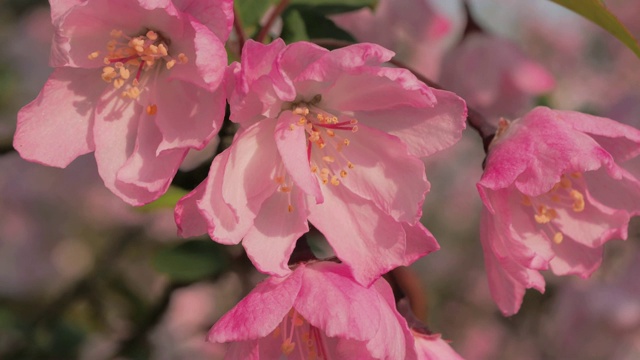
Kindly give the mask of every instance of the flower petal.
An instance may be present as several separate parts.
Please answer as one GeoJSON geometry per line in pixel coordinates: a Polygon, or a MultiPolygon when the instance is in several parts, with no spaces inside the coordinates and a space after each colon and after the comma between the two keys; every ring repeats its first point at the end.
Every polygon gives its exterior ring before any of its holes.
{"type": "Polygon", "coordinates": [[[283,276],[291,272],[288,262],[298,239],[309,230],[307,219],[308,213],[304,199],[304,194],[300,191],[294,191],[288,196],[283,193],[277,192],[263,202],[260,212],[255,218],[253,226],[246,235],[242,242],[248,256],[259,271],[273,275],[283,276]]]}
{"type": "Polygon", "coordinates": [[[213,326],[208,335],[207,340],[211,342],[219,343],[235,341],[252,340],[265,337],[277,327],[293,306],[301,287],[304,265],[301,265],[298,269],[285,278],[271,277],[258,284],[251,292],[213,326]]]}
{"type": "Polygon", "coordinates": [[[178,228],[178,236],[187,237],[199,236],[207,233],[208,225],[200,211],[197,205],[197,203],[203,196],[207,181],[206,179],[195,188],[195,189],[177,202],[174,214],[174,218],[178,228]]]}
{"type": "Polygon", "coordinates": [[[229,36],[233,23],[233,0],[173,0],[174,5],[180,10],[191,15],[204,25],[214,32],[216,36],[222,40],[226,40],[229,36]]]}
{"type": "Polygon", "coordinates": [[[467,111],[465,101],[453,93],[435,89],[430,89],[438,102],[433,106],[416,107],[408,106],[401,106],[390,109],[381,109],[374,111],[356,111],[353,115],[362,123],[399,137],[408,147],[412,155],[421,157],[428,156],[451,146],[459,140],[466,125],[467,111]]]}
{"type": "Polygon", "coordinates": [[[310,165],[307,153],[307,147],[308,147],[305,127],[296,125],[301,116],[293,114],[291,111],[283,111],[279,117],[276,126],[274,135],[276,144],[283,163],[289,176],[293,179],[295,186],[299,187],[303,192],[314,197],[317,203],[322,203],[323,197],[317,177],[314,176],[310,170],[310,165]]]}
{"type": "Polygon", "coordinates": [[[397,220],[415,224],[421,216],[424,197],[429,189],[429,184],[426,179],[424,163],[408,153],[407,148],[398,138],[375,129],[364,126],[359,126],[358,131],[353,133],[349,134],[350,145],[344,147],[342,151],[345,156],[355,166],[353,170],[349,170],[347,176],[341,179],[342,184],[360,197],[370,200],[382,210],[397,220]]]}
{"type": "Polygon", "coordinates": [[[576,242],[571,239],[565,239],[559,244],[553,244],[554,251],[557,255],[550,262],[551,269],[555,275],[569,275],[573,274],[578,275],[583,278],[587,278],[599,267],[602,262],[603,248],[601,247],[593,248],[585,246],[580,243],[576,242]]]}
{"type": "Polygon", "coordinates": [[[55,70],[36,99],[18,112],[18,122],[13,144],[15,148],[24,159],[55,167],[65,167],[78,156],[94,150],[94,144],[92,130],[94,119],[94,113],[93,108],[104,89],[98,75],[94,70],[74,69],[67,69],[63,68],[55,70]],[[95,75],[95,81],[89,81],[95,75]]]}
{"type": "Polygon", "coordinates": [[[372,202],[360,198],[343,186],[326,187],[324,203],[320,205],[308,204],[310,210],[309,221],[320,231],[324,234],[337,256],[350,267],[356,280],[365,286],[370,284],[382,274],[400,265],[408,265],[410,262],[406,254],[405,234],[401,224],[375,206],[372,202]]]}

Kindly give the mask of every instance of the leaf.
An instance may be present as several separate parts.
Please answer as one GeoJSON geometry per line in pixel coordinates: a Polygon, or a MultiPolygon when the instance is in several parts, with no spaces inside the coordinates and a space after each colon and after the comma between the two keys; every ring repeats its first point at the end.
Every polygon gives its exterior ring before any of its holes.
{"type": "Polygon", "coordinates": [[[311,5],[331,5],[346,6],[358,8],[365,7],[367,6],[372,7],[377,4],[378,0],[291,0],[290,4],[311,5]]]}
{"type": "Polygon", "coordinates": [[[355,42],[352,36],[348,33],[335,25],[335,23],[326,17],[326,15],[340,12],[336,9],[344,9],[344,7],[334,6],[326,6],[292,5],[283,13],[283,26],[282,37],[288,44],[296,41],[314,39],[334,39],[355,42]]]}
{"type": "Polygon", "coordinates": [[[210,240],[191,240],[172,247],[162,249],[157,252],[153,259],[153,265],[156,270],[169,276],[172,280],[180,282],[192,282],[215,276],[221,273],[228,265],[230,261],[228,254],[224,246],[216,243],[210,240]]]}
{"type": "Polygon", "coordinates": [[[600,26],[616,37],[630,49],[640,58],[640,46],[638,42],[622,23],[618,20],[616,16],[609,11],[602,0],[550,0],[569,9],[579,14],[600,26]]]}
{"type": "Polygon", "coordinates": [[[151,212],[163,209],[169,209],[174,208],[178,201],[187,194],[187,191],[183,189],[174,186],[170,186],[166,193],[156,200],[150,203],[140,207],[136,208],[138,211],[145,212],[151,212]]]}

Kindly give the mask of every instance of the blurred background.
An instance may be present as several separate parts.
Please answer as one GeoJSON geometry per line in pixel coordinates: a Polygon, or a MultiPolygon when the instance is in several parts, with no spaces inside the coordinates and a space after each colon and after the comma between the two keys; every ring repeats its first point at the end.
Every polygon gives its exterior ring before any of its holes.
{"type": "MultiPolygon", "coordinates": [[[[0,164],[0,359],[220,359],[226,347],[203,342],[208,328],[261,279],[239,247],[223,247],[207,239],[178,239],[171,204],[206,175],[207,161],[194,170],[180,172],[174,190],[159,202],[134,209],[109,192],[99,178],[92,154],[78,159],[66,169],[55,169],[23,161],[10,147],[18,110],[36,97],[51,71],[48,60],[52,30],[47,0],[3,0],[0,4],[0,164]]],[[[319,19],[329,22],[336,38],[379,43],[397,52],[396,60],[466,99],[469,105],[493,123],[501,117],[515,119],[537,105],[588,112],[640,127],[640,60],[617,40],[593,24],[547,0],[480,0],[467,2],[468,10],[457,0],[389,0],[350,2],[361,6],[329,8],[315,5],[333,2],[297,0],[269,30],[289,41],[319,38],[327,35],[309,24],[301,30],[292,19],[319,19]]],[[[480,137],[470,128],[459,144],[427,160],[427,175],[433,186],[426,198],[423,221],[440,242],[441,250],[416,262],[410,269],[418,276],[426,299],[423,319],[431,329],[451,341],[451,346],[467,359],[640,359],[640,221],[632,221],[628,240],[607,243],[603,265],[590,279],[548,276],[545,295],[529,290],[519,314],[505,319],[490,299],[477,232],[480,202],[474,185],[481,175],[484,152],[480,137]]],[[[255,33],[266,20],[264,14],[279,1],[236,1],[247,34],[255,33]]],[[[640,1],[609,0],[605,2],[636,37],[640,37],[640,1]]],[[[640,160],[626,166],[640,176],[640,160]]]]}

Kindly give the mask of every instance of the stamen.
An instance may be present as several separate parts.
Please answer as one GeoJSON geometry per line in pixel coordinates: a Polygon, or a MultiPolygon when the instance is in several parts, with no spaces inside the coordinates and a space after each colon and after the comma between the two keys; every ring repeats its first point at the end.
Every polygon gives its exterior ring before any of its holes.
{"type": "Polygon", "coordinates": [[[295,343],[290,340],[292,339],[285,339],[281,346],[281,349],[284,355],[289,356],[293,351],[295,347],[295,343]]]}
{"type": "Polygon", "coordinates": [[[157,114],[157,105],[153,104],[152,105],[148,105],[146,109],[146,113],[150,115],[154,115],[157,114]]]}
{"type": "Polygon", "coordinates": [[[563,240],[563,234],[560,232],[556,232],[553,237],[553,242],[560,245],[563,240]]]}
{"type": "Polygon", "coordinates": [[[100,53],[99,51],[95,51],[93,52],[88,55],[88,59],[90,60],[94,60],[94,59],[98,58],[98,57],[100,53]]]}

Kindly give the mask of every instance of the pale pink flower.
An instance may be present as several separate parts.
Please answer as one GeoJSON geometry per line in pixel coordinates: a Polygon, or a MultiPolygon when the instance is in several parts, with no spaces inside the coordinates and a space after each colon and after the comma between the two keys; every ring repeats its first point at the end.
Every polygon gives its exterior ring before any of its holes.
{"type": "Polygon", "coordinates": [[[19,112],[14,146],[24,159],[52,166],[65,167],[78,156],[94,151],[100,175],[109,189],[128,203],[138,205],[152,201],[165,191],[189,148],[202,149],[217,132],[224,115],[225,95],[221,88],[227,61],[224,45],[232,24],[232,0],[163,0],[84,0],[51,0],[52,20],[55,30],[50,62],[55,69],[38,97],[19,112]]]}
{"type": "Polygon", "coordinates": [[[627,227],[631,216],[640,213],[640,182],[618,164],[640,154],[640,131],[609,119],[568,111],[555,111],[539,106],[522,118],[502,127],[489,150],[485,171],[477,186],[485,206],[481,222],[481,238],[492,296],[504,314],[511,315],[518,311],[526,288],[535,288],[543,293],[545,282],[539,270],[551,269],[555,275],[575,274],[586,278],[599,267],[602,259],[602,245],[611,239],[627,237],[627,227]]]}
{"type": "Polygon", "coordinates": [[[242,125],[231,147],[214,159],[207,181],[178,203],[176,217],[182,236],[193,236],[208,232],[214,240],[227,244],[237,244],[242,240],[247,253],[260,271],[283,276],[290,271],[287,262],[297,239],[308,230],[308,221],[324,234],[337,256],[351,267],[358,282],[369,283],[391,268],[410,263],[419,257],[438,248],[434,238],[419,222],[422,202],[429,187],[421,158],[456,143],[465,125],[466,108],[463,100],[451,93],[427,87],[406,70],[379,66],[393,56],[392,52],[373,44],[360,44],[332,51],[302,41],[288,46],[278,40],[268,45],[248,41],[243,51],[242,66],[234,63],[230,70],[234,87],[229,98],[232,119],[242,125]]]}
{"type": "Polygon", "coordinates": [[[470,33],[460,45],[448,53],[443,61],[443,66],[440,83],[444,87],[462,96],[468,103],[470,107],[476,110],[489,119],[496,122],[501,117],[520,117],[532,104],[535,96],[551,91],[555,84],[554,78],[544,67],[528,57],[515,45],[504,39],[494,37],[479,33],[470,33]]]}
{"type": "Polygon", "coordinates": [[[301,264],[286,277],[271,277],[257,285],[255,289],[217,322],[209,332],[208,340],[217,343],[232,342],[225,358],[232,359],[385,359],[416,359],[413,338],[405,320],[396,310],[394,297],[389,284],[381,278],[368,287],[363,287],[351,276],[348,268],[342,264],[327,262],[314,262],[307,264],[301,264]]]}
{"type": "Polygon", "coordinates": [[[356,39],[360,42],[370,42],[378,44],[392,50],[398,54],[396,58],[408,66],[426,76],[434,79],[438,77],[441,63],[447,43],[453,32],[453,21],[437,11],[429,0],[380,0],[374,11],[367,7],[351,12],[331,16],[331,20],[335,22],[338,26],[346,30],[356,39]]]}

